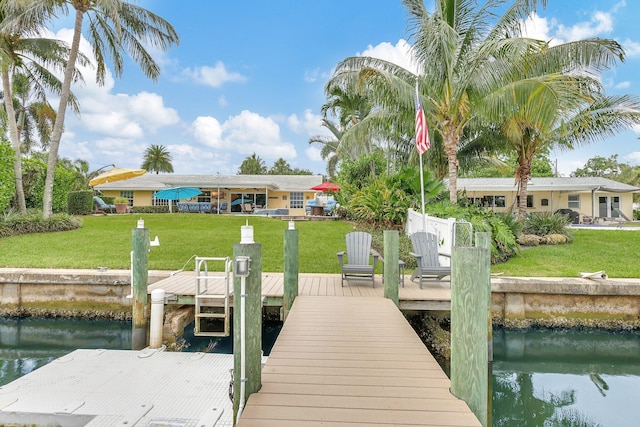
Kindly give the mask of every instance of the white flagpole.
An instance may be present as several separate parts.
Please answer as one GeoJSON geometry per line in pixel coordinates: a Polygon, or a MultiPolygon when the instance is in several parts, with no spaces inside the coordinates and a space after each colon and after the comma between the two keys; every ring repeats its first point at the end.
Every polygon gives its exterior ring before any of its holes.
{"type": "Polygon", "coordinates": [[[420,174],[421,196],[421,207],[422,221],[423,231],[426,232],[426,226],[425,207],[424,184],[423,170],[422,157],[422,153],[419,154],[420,168],[420,174]]]}

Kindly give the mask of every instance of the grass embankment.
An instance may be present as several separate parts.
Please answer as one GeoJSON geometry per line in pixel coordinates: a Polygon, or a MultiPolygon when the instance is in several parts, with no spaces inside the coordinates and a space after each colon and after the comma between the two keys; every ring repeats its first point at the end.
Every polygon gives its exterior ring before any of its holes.
{"type": "MultiPolygon", "coordinates": [[[[82,229],[67,232],[24,235],[0,238],[0,267],[65,268],[89,268],[106,267],[110,269],[128,269],[132,240],[132,229],[141,216],[145,221],[145,226],[149,228],[151,240],[158,234],[161,246],[152,248],[149,258],[149,269],[176,270],[182,268],[191,256],[232,256],[234,244],[240,241],[240,227],[245,224],[247,217],[225,215],[183,214],[144,214],[138,215],[84,216],[82,229]]],[[[640,264],[637,257],[640,252],[640,231],[608,230],[574,230],[575,239],[570,245],[542,246],[525,249],[505,263],[491,266],[493,272],[501,272],[509,276],[532,276],[577,277],[579,273],[605,270],[610,277],[640,278],[640,264]]],[[[341,221],[296,221],[296,227],[300,232],[299,251],[299,271],[306,273],[340,273],[336,252],[345,250],[344,235],[353,229],[353,224],[341,221]]],[[[249,217],[249,224],[254,226],[254,240],[262,244],[263,272],[281,272],[283,267],[283,231],[289,226],[285,220],[261,217],[249,217]]],[[[184,268],[193,270],[193,260],[184,268]]]]}

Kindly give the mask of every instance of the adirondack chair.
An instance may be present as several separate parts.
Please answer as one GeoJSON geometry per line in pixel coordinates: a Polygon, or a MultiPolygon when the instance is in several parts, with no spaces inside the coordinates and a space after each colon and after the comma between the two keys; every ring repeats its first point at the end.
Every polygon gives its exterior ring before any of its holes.
{"type": "Polygon", "coordinates": [[[436,277],[438,281],[451,274],[451,267],[445,266],[440,266],[438,248],[438,239],[436,235],[432,233],[420,232],[416,232],[411,235],[412,246],[414,251],[409,254],[417,258],[417,266],[412,275],[411,280],[419,279],[419,285],[422,290],[423,280],[427,277],[436,277]]]}
{"type": "Polygon", "coordinates": [[[373,287],[375,287],[375,267],[379,259],[379,254],[371,249],[372,235],[365,232],[351,232],[346,235],[346,265],[344,260],[345,251],[336,253],[342,269],[341,286],[344,286],[344,280],[348,280],[352,278],[371,278],[373,287]],[[373,254],[373,265],[370,258],[373,254]]]}

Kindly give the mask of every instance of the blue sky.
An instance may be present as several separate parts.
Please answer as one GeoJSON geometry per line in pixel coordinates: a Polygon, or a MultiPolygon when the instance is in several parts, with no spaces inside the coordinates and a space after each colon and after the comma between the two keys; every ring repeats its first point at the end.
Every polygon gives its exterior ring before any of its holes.
{"type": "MultiPolygon", "coordinates": [[[[137,3],[166,18],[178,31],[182,42],[165,53],[156,52],[155,57],[162,66],[162,74],[157,82],[147,80],[133,63],[127,63],[123,78],[115,79],[109,74],[105,87],[95,85],[90,69],[85,71],[85,84],[73,88],[81,103],[81,117],[68,114],[60,151],[61,156],[89,161],[92,170],[111,163],[121,167],[140,167],[146,146],[164,144],[172,155],[175,172],[182,174],[235,174],[243,159],[255,152],[269,167],[281,156],[293,167],[308,169],[315,173],[325,173],[325,162],[320,159],[319,148],[308,144],[309,136],[326,133],[320,126],[320,109],[325,100],[323,89],[337,63],[348,56],[360,55],[375,56],[409,66],[407,38],[407,13],[399,0],[281,0],[275,1],[143,0],[137,3]]],[[[529,19],[527,27],[531,35],[556,42],[591,37],[615,38],[627,49],[627,61],[603,75],[602,80],[610,94],[630,93],[640,95],[640,35],[636,18],[640,16],[640,0],[550,0],[550,6],[529,19]]],[[[552,161],[557,159],[559,172],[566,176],[593,156],[618,154],[621,161],[640,166],[640,129],[635,129],[603,142],[571,151],[552,151],[552,161]]],[[[58,21],[53,29],[57,37],[71,40],[71,19],[58,21]]]]}

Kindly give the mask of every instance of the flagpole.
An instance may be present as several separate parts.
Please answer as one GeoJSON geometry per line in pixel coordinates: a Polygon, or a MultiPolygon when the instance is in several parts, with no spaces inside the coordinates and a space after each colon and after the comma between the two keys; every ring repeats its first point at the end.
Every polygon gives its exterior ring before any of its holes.
{"type": "Polygon", "coordinates": [[[420,174],[421,196],[421,208],[422,220],[423,232],[427,232],[426,226],[425,209],[424,183],[423,170],[422,153],[419,153],[420,170],[420,174]]]}

